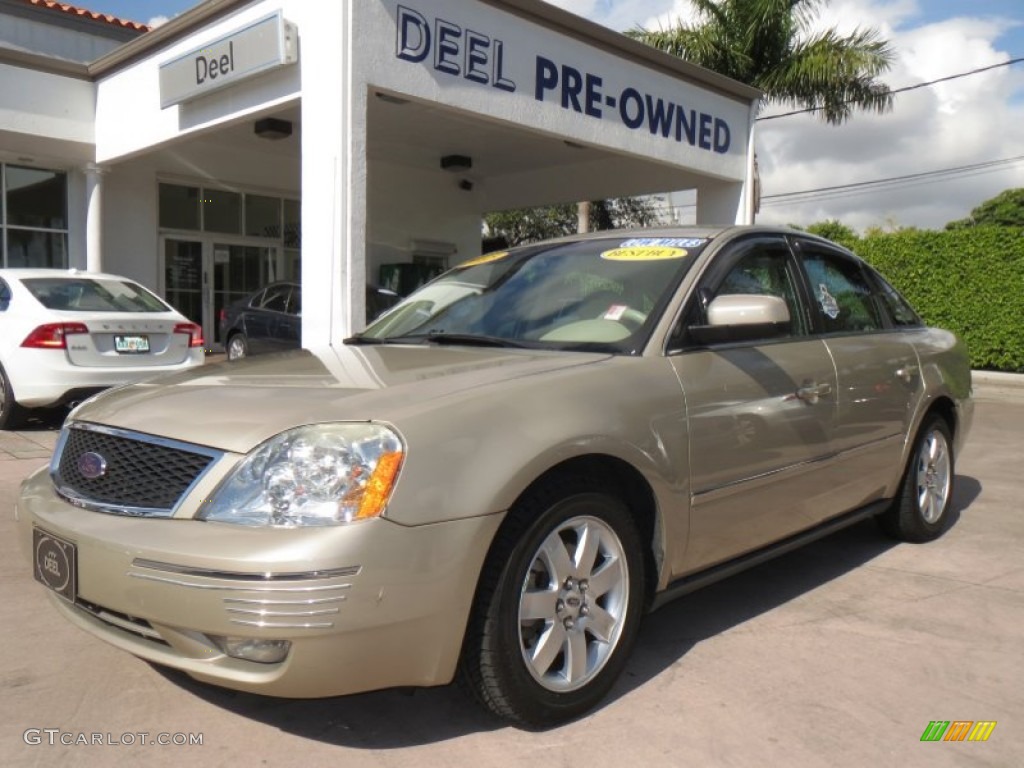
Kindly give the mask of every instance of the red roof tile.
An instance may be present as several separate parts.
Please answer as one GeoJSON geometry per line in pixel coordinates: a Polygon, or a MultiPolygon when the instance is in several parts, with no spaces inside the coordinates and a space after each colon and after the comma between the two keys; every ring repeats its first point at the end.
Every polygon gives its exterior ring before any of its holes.
{"type": "Polygon", "coordinates": [[[142,23],[120,19],[108,14],[102,14],[68,4],[49,0],[24,0],[29,4],[54,10],[60,12],[78,16],[96,21],[140,32],[148,32],[151,28],[147,25],[142,23]]]}

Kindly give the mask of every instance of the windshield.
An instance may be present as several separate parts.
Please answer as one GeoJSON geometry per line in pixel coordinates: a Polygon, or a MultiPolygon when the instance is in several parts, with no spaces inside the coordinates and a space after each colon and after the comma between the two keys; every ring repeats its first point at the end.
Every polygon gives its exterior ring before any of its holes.
{"type": "Polygon", "coordinates": [[[350,341],[354,343],[373,343],[431,341],[442,343],[487,343],[508,346],[609,351],[622,354],[637,354],[694,257],[708,241],[695,238],[631,238],[621,235],[617,237],[532,246],[481,256],[456,267],[409,296],[350,341]]]}
{"type": "Polygon", "coordinates": [[[172,310],[154,295],[140,286],[129,281],[97,278],[31,278],[21,281],[33,296],[48,309],[63,311],[96,312],[167,312],[172,310]]]}

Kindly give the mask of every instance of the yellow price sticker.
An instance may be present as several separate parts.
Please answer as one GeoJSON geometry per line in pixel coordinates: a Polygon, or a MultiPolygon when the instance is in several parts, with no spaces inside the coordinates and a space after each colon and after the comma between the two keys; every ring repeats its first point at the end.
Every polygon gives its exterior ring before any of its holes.
{"type": "Polygon", "coordinates": [[[682,258],[688,255],[688,251],[681,248],[646,246],[637,246],[633,247],[622,247],[603,252],[600,257],[607,260],[622,261],[651,261],[682,258]]]}
{"type": "Polygon", "coordinates": [[[502,252],[494,252],[471,259],[459,265],[462,268],[481,265],[497,261],[508,256],[508,251],[502,252]]]}

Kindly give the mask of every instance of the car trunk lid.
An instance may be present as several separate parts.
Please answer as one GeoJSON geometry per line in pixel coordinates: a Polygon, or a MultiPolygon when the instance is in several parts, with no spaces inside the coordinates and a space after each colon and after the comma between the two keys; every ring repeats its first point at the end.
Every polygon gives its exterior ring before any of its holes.
{"type": "Polygon", "coordinates": [[[184,362],[188,356],[191,337],[189,333],[175,332],[175,328],[181,321],[174,317],[144,317],[119,315],[82,317],[80,313],[68,313],[68,321],[83,324],[89,333],[71,333],[66,336],[66,355],[73,366],[94,367],[150,367],[165,366],[184,362]]]}

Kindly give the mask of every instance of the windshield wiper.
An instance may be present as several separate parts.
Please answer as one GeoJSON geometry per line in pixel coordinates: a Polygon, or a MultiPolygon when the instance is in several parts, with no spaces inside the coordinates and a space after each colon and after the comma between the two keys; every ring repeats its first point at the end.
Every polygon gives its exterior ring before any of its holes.
{"type": "Polygon", "coordinates": [[[513,348],[524,348],[528,345],[518,341],[501,337],[461,333],[449,333],[441,331],[428,333],[424,336],[420,337],[439,345],[463,345],[513,348]]]}
{"type": "Polygon", "coordinates": [[[356,334],[342,340],[345,345],[379,345],[402,344],[420,344],[428,338],[423,335],[388,337],[373,337],[356,334]]]}
{"type": "Polygon", "coordinates": [[[460,333],[449,333],[441,331],[432,331],[425,334],[412,334],[390,337],[371,337],[357,334],[342,340],[345,344],[354,345],[422,344],[428,342],[442,345],[458,345],[515,348],[527,348],[533,345],[505,338],[492,336],[460,333]]]}

